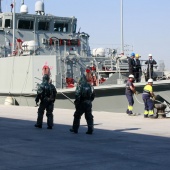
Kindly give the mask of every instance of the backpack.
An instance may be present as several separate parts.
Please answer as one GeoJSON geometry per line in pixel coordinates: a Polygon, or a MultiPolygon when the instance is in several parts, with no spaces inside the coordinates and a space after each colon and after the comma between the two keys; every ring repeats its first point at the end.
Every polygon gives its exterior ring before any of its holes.
{"type": "Polygon", "coordinates": [[[47,100],[48,98],[48,101],[55,101],[56,96],[56,92],[57,93],[54,85],[50,83],[46,83],[48,84],[45,84],[44,89],[44,96],[47,100]]]}
{"type": "Polygon", "coordinates": [[[57,93],[56,89],[54,85],[50,83],[50,101],[54,102],[56,98],[57,93]]]}
{"type": "Polygon", "coordinates": [[[90,99],[92,95],[93,91],[91,85],[87,83],[83,83],[81,87],[81,96],[82,98],[86,98],[90,99]]]}

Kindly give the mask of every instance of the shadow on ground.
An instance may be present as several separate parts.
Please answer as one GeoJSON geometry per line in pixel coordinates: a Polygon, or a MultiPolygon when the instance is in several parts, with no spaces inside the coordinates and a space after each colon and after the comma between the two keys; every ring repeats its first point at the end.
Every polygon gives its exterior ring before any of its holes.
{"type": "Polygon", "coordinates": [[[0,151],[1,155],[0,160],[0,169],[3,170],[51,170],[86,170],[84,169],[93,170],[134,170],[168,170],[170,166],[169,158],[170,156],[170,139],[165,137],[161,137],[128,133],[125,131],[136,130],[138,128],[133,127],[126,129],[117,129],[112,131],[110,130],[95,129],[95,133],[92,135],[87,135],[85,134],[87,127],[83,125],[80,128],[79,134],[73,134],[69,132],[70,125],[55,124],[54,129],[50,130],[46,129],[46,125],[45,123],[42,129],[37,129],[33,127],[35,122],[31,121],[11,119],[4,118],[0,118],[0,151]]]}

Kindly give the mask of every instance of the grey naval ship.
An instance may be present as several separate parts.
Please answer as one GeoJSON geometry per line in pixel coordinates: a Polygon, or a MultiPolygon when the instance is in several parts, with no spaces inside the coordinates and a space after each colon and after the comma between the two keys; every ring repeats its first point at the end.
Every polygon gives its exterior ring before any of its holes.
{"type": "MultiPolygon", "coordinates": [[[[43,74],[47,71],[51,78],[51,82],[56,86],[58,92],[55,107],[74,109],[73,101],[75,88],[80,76],[90,69],[92,73],[93,81],[93,85],[95,86],[96,98],[93,104],[93,110],[124,112],[127,105],[126,97],[124,96],[125,86],[125,82],[128,76],[128,59],[126,55],[118,54],[115,49],[107,49],[99,48],[91,50],[89,44],[89,37],[88,33],[77,31],[77,17],[62,17],[46,14],[44,10],[44,1],[35,1],[35,14],[28,14],[28,7],[23,0],[20,9],[20,13],[15,13],[15,0],[13,4],[11,4],[11,11],[4,13],[1,7],[1,0],[0,1],[0,76],[1,80],[0,85],[0,104],[13,105],[35,106],[35,98],[37,85],[41,83],[43,74]]],[[[164,75],[164,72],[158,70],[155,75],[154,90],[164,94],[169,94],[170,80],[168,80],[169,77],[164,75]]],[[[141,74],[141,82],[135,84],[138,91],[142,92],[142,88],[146,84],[144,74],[141,74]]],[[[138,101],[135,105],[136,109],[142,110],[144,106],[141,106],[140,101],[142,102],[141,95],[137,95],[138,101]]],[[[145,70],[145,66],[143,66],[143,70],[145,70]]]]}

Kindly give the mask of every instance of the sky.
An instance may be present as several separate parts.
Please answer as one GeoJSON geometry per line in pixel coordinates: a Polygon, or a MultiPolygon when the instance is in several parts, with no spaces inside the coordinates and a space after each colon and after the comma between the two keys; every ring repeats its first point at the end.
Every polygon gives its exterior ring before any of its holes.
{"type": "MultiPolygon", "coordinates": [[[[161,60],[164,60],[167,69],[170,69],[170,24],[169,20],[170,14],[170,0],[123,0],[123,22],[125,53],[129,55],[132,51],[141,55],[141,59],[148,60],[148,54],[152,54],[154,59],[158,62],[161,60]]],[[[91,49],[96,48],[112,48],[116,49],[120,52],[121,42],[121,9],[120,0],[44,0],[45,6],[45,14],[52,14],[57,16],[70,17],[74,16],[78,19],[77,28],[77,32],[81,27],[81,32],[85,32],[89,34],[90,38],[89,40],[91,49]]],[[[10,5],[13,0],[2,0],[2,12],[10,11],[10,5]]],[[[29,13],[34,13],[35,4],[36,0],[25,0],[25,4],[29,7],[29,13]]],[[[21,0],[16,0],[16,12],[19,12],[21,0]]]]}

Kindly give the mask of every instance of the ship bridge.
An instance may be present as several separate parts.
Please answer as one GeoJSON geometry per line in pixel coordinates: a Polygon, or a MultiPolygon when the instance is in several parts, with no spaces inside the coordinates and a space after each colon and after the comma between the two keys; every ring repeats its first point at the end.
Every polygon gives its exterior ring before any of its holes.
{"type": "Polygon", "coordinates": [[[85,33],[76,33],[77,22],[77,18],[73,17],[61,17],[47,14],[47,15],[28,14],[18,13],[15,14],[15,26],[13,27],[13,17],[13,13],[9,13],[0,13],[0,37],[1,57],[6,57],[11,55],[22,55],[25,48],[22,45],[23,42],[34,41],[33,46],[33,51],[28,53],[27,55],[35,54],[36,55],[48,55],[56,51],[54,46],[60,46],[60,54],[65,53],[62,51],[70,51],[70,49],[75,49],[79,55],[82,51],[87,51],[89,47],[88,41],[89,35],[85,33]],[[15,29],[15,39],[16,41],[15,48],[17,52],[12,54],[13,38],[13,28],[15,29]],[[23,52],[18,54],[18,49],[23,52]],[[81,49],[79,48],[81,44],[81,49]]]}

